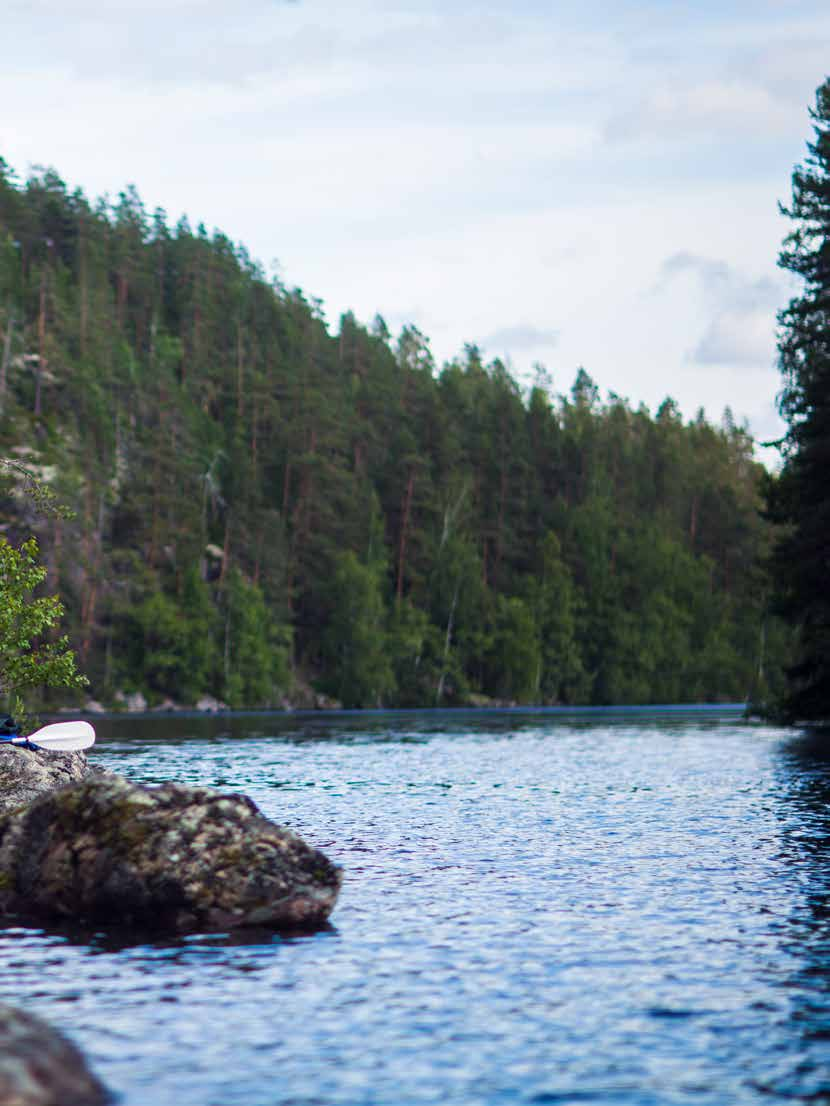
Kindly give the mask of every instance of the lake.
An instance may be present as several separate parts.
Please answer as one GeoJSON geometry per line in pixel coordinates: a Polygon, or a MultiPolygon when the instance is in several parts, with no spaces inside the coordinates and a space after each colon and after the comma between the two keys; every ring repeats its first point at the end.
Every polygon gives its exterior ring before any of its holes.
{"type": "Polygon", "coordinates": [[[36,929],[0,929],[0,998],[27,1007],[69,1033],[125,1106],[383,1106],[607,1103],[651,1106],[830,1101],[830,743],[752,723],[727,710],[700,715],[626,712],[621,714],[455,713],[132,718],[100,721],[91,760],[142,782],[175,781],[246,792],[269,817],[293,828],[345,867],[344,888],[328,929],[286,940],[261,932],[126,944],[106,935],[48,934],[36,929]]]}

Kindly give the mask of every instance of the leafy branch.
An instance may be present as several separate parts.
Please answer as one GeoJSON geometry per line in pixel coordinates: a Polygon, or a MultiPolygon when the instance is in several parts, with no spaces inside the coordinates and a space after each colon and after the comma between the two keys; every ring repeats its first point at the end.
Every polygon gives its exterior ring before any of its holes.
{"type": "Polygon", "coordinates": [[[87,686],[88,680],[76,670],[74,655],[65,636],[54,641],[43,641],[44,634],[58,624],[65,610],[57,596],[32,597],[34,592],[46,578],[46,569],[38,563],[38,545],[33,537],[16,549],[4,538],[0,538],[0,696],[6,700],[13,713],[20,715],[22,711],[22,692],[40,686],[79,688],[87,686]]]}
{"type": "Polygon", "coordinates": [[[4,470],[12,476],[17,476],[22,484],[24,493],[29,496],[37,510],[42,514],[49,517],[67,519],[73,517],[74,513],[71,509],[61,504],[55,492],[50,488],[22,463],[12,458],[0,457],[0,471],[4,470]]]}

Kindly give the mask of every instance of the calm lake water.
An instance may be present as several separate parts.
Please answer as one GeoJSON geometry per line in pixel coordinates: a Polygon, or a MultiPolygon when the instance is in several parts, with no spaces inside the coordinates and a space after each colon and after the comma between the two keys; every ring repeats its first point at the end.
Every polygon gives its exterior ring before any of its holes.
{"type": "Polygon", "coordinates": [[[270,817],[295,829],[345,867],[346,879],[330,928],[314,935],[285,940],[261,933],[122,945],[110,939],[58,936],[31,929],[0,930],[0,998],[26,1006],[71,1034],[125,1106],[414,1106],[422,1104],[712,1104],[830,1101],[830,746],[724,714],[720,717],[487,715],[459,714],[102,720],[93,760],[143,782],[177,781],[247,792],[270,817]]]}

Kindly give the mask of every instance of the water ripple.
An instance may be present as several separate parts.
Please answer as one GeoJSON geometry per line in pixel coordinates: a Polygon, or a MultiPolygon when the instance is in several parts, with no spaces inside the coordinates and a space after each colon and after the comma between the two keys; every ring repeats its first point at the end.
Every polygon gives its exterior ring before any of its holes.
{"type": "Polygon", "coordinates": [[[125,1106],[370,1106],[583,1103],[658,1106],[830,1101],[830,764],[820,743],[792,740],[785,732],[720,720],[488,718],[421,718],[146,720],[104,724],[96,762],[145,782],[178,781],[249,793],[269,817],[293,827],[344,865],[347,880],[331,926],[316,935],[283,939],[262,931],[138,944],[106,934],[9,929],[0,932],[0,998],[24,1004],[61,1026],[81,1044],[125,1106]]]}

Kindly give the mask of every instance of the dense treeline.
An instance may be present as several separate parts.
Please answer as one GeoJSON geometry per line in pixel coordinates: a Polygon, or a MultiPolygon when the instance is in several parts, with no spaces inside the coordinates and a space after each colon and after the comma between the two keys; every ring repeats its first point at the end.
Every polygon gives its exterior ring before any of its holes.
{"type": "Polygon", "coordinates": [[[606,402],[582,369],[566,395],[555,394],[543,371],[527,394],[499,360],[485,364],[475,346],[438,370],[425,337],[413,326],[393,338],[380,317],[368,329],[348,314],[330,335],[316,301],[267,278],[246,252],[222,235],[146,212],[134,190],[94,205],[47,170],[20,184],[0,161],[0,426],[5,454],[26,462],[76,511],[73,520],[34,518],[25,499],[9,492],[0,506],[1,531],[13,539],[38,531],[52,586],[67,604],[69,634],[98,699],[122,689],[189,703],[205,692],[236,706],[277,703],[305,680],[348,705],[433,705],[475,701],[478,695],[527,702],[605,703],[714,700],[763,695],[786,650],[782,628],[765,616],[768,525],[758,515],[760,470],[748,435],[726,414],[719,428],[699,416],[687,425],[669,398],[654,416],[611,393],[606,402]]]}
{"type": "Polygon", "coordinates": [[[815,108],[810,111],[814,134],[805,160],[793,170],[791,205],[781,211],[791,220],[791,229],[784,242],[778,264],[801,280],[801,289],[779,316],[779,359],[783,377],[780,410],[788,429],[782,442],[784,463],[780,479],[771,485],[768,496],[769,514],[780,525],[780,536],[774,553],[775,607],[795,629],[794,664],[788,669],[785,694],[774,703],[775,712],[790,722],[804,720],[830,723],[830,591],[828,587],[828,550],[830,546],[830,495],[828,491],[828,461],[830,457],[830,240],[830,76],[817,90],[815,108]]]}

